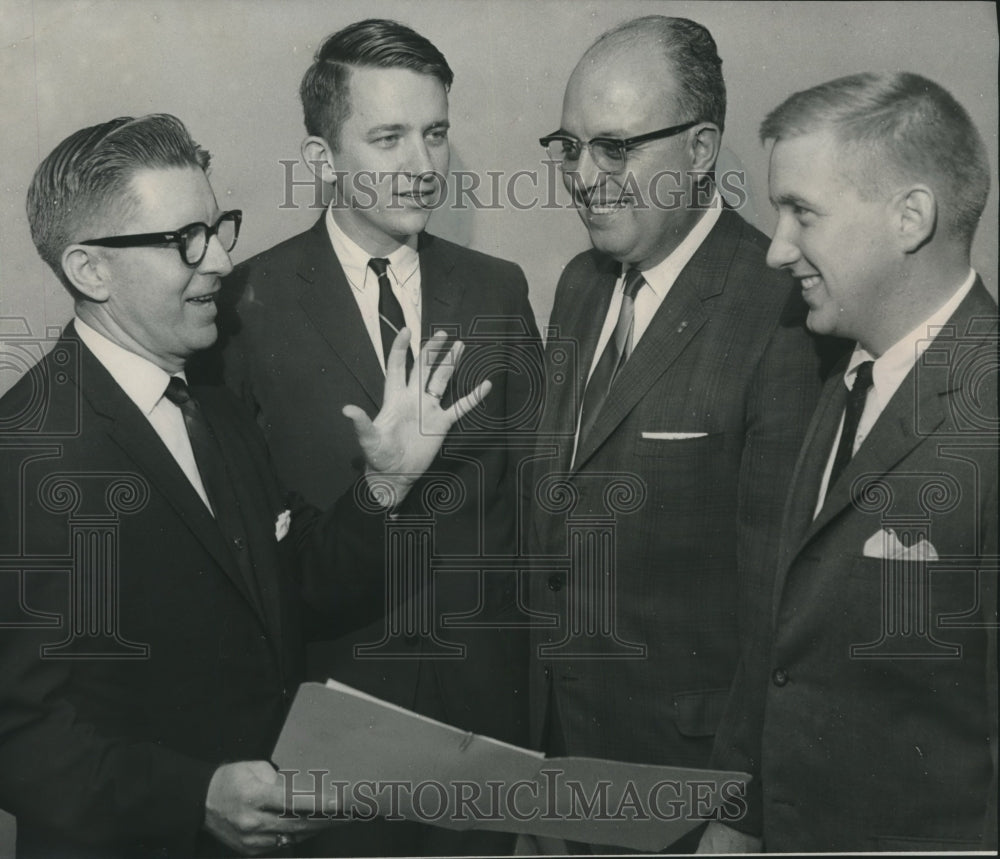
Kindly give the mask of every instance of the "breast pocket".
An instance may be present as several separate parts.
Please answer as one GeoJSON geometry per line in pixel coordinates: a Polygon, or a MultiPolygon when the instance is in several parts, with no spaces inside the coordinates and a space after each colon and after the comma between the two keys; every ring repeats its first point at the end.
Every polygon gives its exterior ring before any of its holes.
{"type": "Polygon", "coordinates": [[[674,433],[668,434],[651,431],[635,440],[633,451],[637,472],[649,483],[659,484],[672,498],[712,492],[716,483],[711,476],[716,469],[724,448],[724,433],[715,433],[686,437],[674,433]]]}

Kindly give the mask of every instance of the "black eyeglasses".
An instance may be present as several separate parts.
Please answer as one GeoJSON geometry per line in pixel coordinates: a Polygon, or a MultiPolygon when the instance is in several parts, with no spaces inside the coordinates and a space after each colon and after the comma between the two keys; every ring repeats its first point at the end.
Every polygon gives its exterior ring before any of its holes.
{"type": "Polygon", "coordinates": [[[88,240],[79,243],[85,245],[111,247],[119,248],[176,244],[184,263],[191,267],[197,267],[205,257],[211,237],[216,235],[224,250],[228,252],[234,248],[238,238],[242,219],[242,210],[232,210],[223,213],[212,227],[202,222],[194,222],[171,232],[138,234],[114,236],[88,240]]]}
{"type": "Polygon", "coordinates": [[[541,138],[539,142],[547,151],[550,158],[564,169],[568,165],[571,170],[578,162],[585,148],[589,150],[596,165],[600,170],[611,173],[616,173],[625,169],[628,150],[645,143],[674,136],[695,126],[698,121],[693,121],[624,139],[605,137],[596,137],[585,143],[574,137],[562,132],[557,132],[541,138]]]}

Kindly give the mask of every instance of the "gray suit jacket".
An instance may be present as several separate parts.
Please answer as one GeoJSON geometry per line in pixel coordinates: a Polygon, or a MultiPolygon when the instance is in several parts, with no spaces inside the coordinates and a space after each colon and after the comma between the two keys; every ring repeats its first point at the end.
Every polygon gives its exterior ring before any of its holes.
{"type": "Polygon", "coordinates": [[[788,499],[769,620],[741,666],[713,762],[750,770],[756,777],[743,829],[761,832],[769,852],[996,849],[997,693],[997,305],[979,282],[894,395],[840,478],[831,486],[819,515],[812,519],[821,478],[843,411],[847,393],[840,372],[830,379],[803,446],[788,499]],[[900,550],[897,541],[907,547],[927,540],[934,553],[900,550]]]}
{"type": "Polygon", "coordinates": [[[551,385],[539,449],[532,505],[533,559],[530,606],[551,624],[534,630],[535,664],[532,676],[532,738],[540,743],[550,695],[557,703],[568,753],[652,763],[705,766],[741,649],[738,613],[758,605],[761,575],[776,555],[781,504],[797,450],[820,387],[820,361],[803,323],[805,310],[786,275],[767,269],[764,258],[768,240],[728,209],[678,278],[619,375],[589,437],[584,440],[570,469],[573,435],[588,372],[619,268],[615,260],[591,250],[569,263],[558,287],[551,323],[559,331],[547,343],[547,379],[567,378],[563,385],[551,385]],[[605,537],[586,537],[586,528],[606,531],[605,537]]]}

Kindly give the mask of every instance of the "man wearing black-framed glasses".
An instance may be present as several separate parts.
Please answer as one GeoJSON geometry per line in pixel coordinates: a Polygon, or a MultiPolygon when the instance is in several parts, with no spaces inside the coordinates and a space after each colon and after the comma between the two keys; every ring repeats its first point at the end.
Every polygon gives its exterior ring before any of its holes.
{"type": "Polygon", "coordinates": [[[564,132],[557,132],[539,139],[540,144],[546,148],[550,158],[564,173],[576,171],[584,150],[589,151],[596,167],[601,171],[611,174],[618,174],[624,171],[627,165],[629,152],[641,144],[665,139],[677,135],[694,127],[698,122],[693,120],[654,131],[622,139],[622,138],[599,136],[584,142],[564,132]]]}
{"type": "MultiPolygon", "coordinates": [[[[268,759],[303,670],[301,651],[307,610],[326,613],[324,630],[367,622],[385,611],[381,572],[386,508],[399,504],[436,454],[447,431],[489,390],[481,385],[446,411],[439,405],[457,353],[442,357],[439,369],[405,377],[406,330],[391,345],[382,410],[373,423],[356,405],[342,408],[353,422],[365,463],[364,479],[322,513],[283,491],[259,430],[230,391],[188,384],[184,368],[191,357],[217,340],[215,303],[242,217],[238,211],[220,213],[206,172],[209,157],[174,116],[122,117],[78,131],[58,144],[36,171],[28,191],[27,214],[36,248],[74,298],[75,317],[47,355],[0,399],[0,755],[0,807],[16,815],[20,857],[180,857],[275,853],[284,855],[332,819],[289,815],[284,785],[268,759]]],[[[421,351],[421,367],[435,365],[445,336],[439,331],[421,351]]]]}
{"type": "MultiPolygon", "coordinates": [[[[573,72],[565,92],[560,128],[540,140],[548,160],[556,164],[594,247],[568,263],[557,288],[550,324],[560,333],[549,349],[546,379],[556,370],[567,338],[579,344],[575,386],[551,392],[541,437],[561,440],[559,453],[544,460],[534,479],[562,475],[578,498],[572,516],[615,514],[614,568],[591,570],[594,559],[582,553],[565,577],[541,572],[531,578],[531,609],[558,617],[560,623],[536,629],[531,691],[533,737],[545,752],[704,768],[741,649],[737,614],[753,607],[754,583],[774,557],[782,497],[821,380],[800,303],[788,278],[767,270],[764,237],[721,201],[713,178],[725,121],[726,93],[715,43],[705,27],[686,19],[651,16],[621,24],[590,47],[573,72]],[[626,515],[611,507],[614,483],[622,478],[641,487],[639,508],[626,515]],[[602,634],[574,636],[573,631],[594,616],[606,620],[602,634]]],[[[531,557],[565,553],[566,517],[537,509],[531,557]]]]}
{"type": "Polygon", "coordinates": [[[220,243],[227,253],[233,250],[238,239],[243,213],[239,210],[231,210],[222,213],[212,226],[203,222],[194,222],[174,231],[118,235],[80,241],[81,245],[118,248],[170,245],[176,246],[184,263],[191,268],[197,268],[206,255],[211,238],[216,235],[220,243]]]}

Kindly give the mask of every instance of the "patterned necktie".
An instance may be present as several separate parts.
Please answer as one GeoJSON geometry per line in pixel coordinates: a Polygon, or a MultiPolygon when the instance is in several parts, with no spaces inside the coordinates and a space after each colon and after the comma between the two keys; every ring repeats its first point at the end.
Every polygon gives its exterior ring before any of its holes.
{"type": "Polygon", "coordinates": [[[617,375],[631,354],[633,342],[634,320],[634,302],[636,294],[646,282],[638,269],[630,267],[625,276],[622,301],[614,330],[588,382],[580,415],[580,428],[578,446],[582,444],[597,418],[617,375]]]}
{"type": "Polygon", "coordinates": [[[240,504],[225,466],[218,440],[184,380],[176,376],[171,376],[164,395],[179,408],[183,415],[195,460],[218,525],[246,583],[248,591],[260,610],[260,594],[251,556],[248,536],[240,504]]]}
{"type": "MultiPolygon", "coordinates": [[[[396,335],[406,324],[402,308],[394,293],[387,273],[390,260],[383,258],[371,258],[368,263],[369,268],[377,275],[379,284],[379,299],[378,306],[383,356],[387,366],[392,344],[396,335]]],[[[406,374],[408,378],[414,362],[412,348],[408,347],[406,361],[406,374]]]]}
{"type": "Polygon", "coordinates": [[[828,484],[828,493],[833,486],[853,456],[855,440],[867,397],[873,381],[872,377],[873,361],[866,361],[858,366],[854,383],[848,394],[843,427],[828,484]]]}

